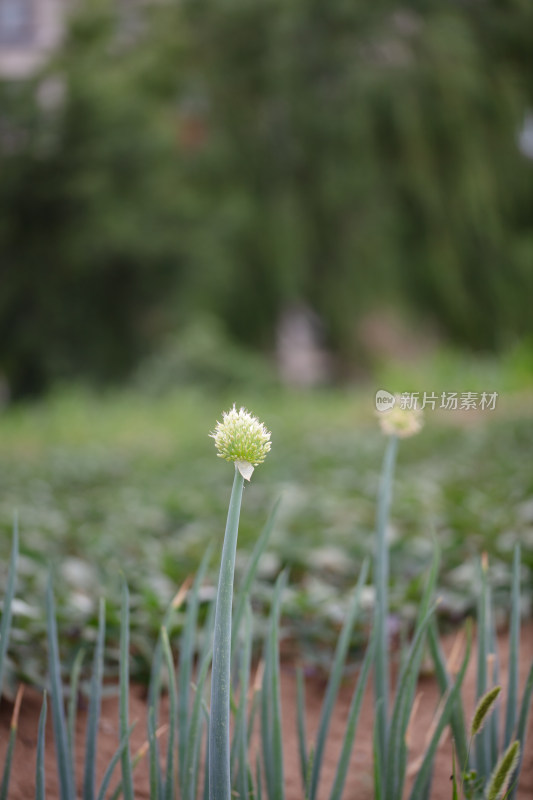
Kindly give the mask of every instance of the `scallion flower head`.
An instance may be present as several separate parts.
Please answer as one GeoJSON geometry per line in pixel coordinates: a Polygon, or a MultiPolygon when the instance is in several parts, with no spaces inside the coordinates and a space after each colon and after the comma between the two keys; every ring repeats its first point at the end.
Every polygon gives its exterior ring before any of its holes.
{"type": "Polygon", "coordinates": [[[228,461],[235,462],[237,468],[244,477],[249,480],[254,468],[265,460],[267,454],[271,448],[271,434],[259,420],[242,407],[237,411],[234,405],[230,411],[223,413],[222,422],[217,422],[216,428],[210,435],[215,441],[215,445],[218,451],[218,456],[228,461]]]}
{"type": "Polygon", "coordinates": [[[394,435],[400,438],[408,438],[418,433],[423,426],[423,415],[421,410],[417,408],[402,408],[399,397],[396,397],[396,401],[393,407],[389,410],[385,412],[379,412],[379,419],[381,430],[387,435],[394,435]]]}

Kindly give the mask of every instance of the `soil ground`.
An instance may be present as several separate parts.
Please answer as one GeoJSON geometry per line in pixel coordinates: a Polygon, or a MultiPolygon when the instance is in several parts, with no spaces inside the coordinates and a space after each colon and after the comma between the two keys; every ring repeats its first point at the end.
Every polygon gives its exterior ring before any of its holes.
{"type": "MultiPolygon", "coordinates": [[[[23,697],[9,793],[10,800],[33,800],[34,784],[37,730],[42,698],[35,690],[27,687],[23,697]]],[[[369,685],[363,705],[345,789],[344,797],[359,800],[372,800],[372,744],[373,712],[372,689],[369,685]]],[[[282,710],[284,730],[284,756],[286,800],[302,800],[303,794],[299,768],[296,728],[295,675],[291,662],[282,664],[282,710]]],[[[321,800],[327,800],[334,776],[355,680],[355,675],[342,686],[329,733],[322,773],[319,796],[321,800]]],[[[410,764],[414,763],[421,752],[439,699],[439,693],[433,676],[419,679],[418,696],[410,727],[410,764]]],[[[118,702],[116,698],[104,699],[99,733],[97,775],[99,781],[118,743],[118,702]]],[[[444,736],[436,758],[431,800],[451,800],[451,744],[449,736],[444,736]]],[[[306,682],[306,712],[309,742],[312,742],[318,723],[326,682],[310,677],[306,682]]],[[[144,688],[132,685],[130,721],[139,720],[132,736],[132,753],[136,752],[146,740],[146,706],[144,688]]],[[[533,798],[533,714],[530,714],[521,778],[517,796],[519,800],[533,798]]],[[[57,779],[51,714],[49,710],[46,732],[46,787],[48,800],[58,799],[57,779]]],[[[523,627],[521,642],[520,675],[520,693],[533,659],[533,621],[523,627]]],[[[463,695],[466,711],[470,716],[475,704],[475,672],[476,656],[474,648],[465,681],[463,695]]],[[[0,766],[4,761],[12,710],[9,703],[3,701],[0,710],[0,766]]],[[[77,717],[77,777],[79,786],[83,773],[83,737],[87,714],[82,710],[77,717]]],[[[147,762],[143,759],[135,772],[136,799],[149,798],[147,762]]],[[[501,684],[506,687],[508,634],[499,635],[500,668],[501,684]]],[[[444,650],[449,654],[457,637],[446,637],[443,641],[444,650]]],[[[119,767],[111,787],[116,787],[119,778],[119,767]]],[[[167,710],[163,706],[162,721],[167,710]]]]}

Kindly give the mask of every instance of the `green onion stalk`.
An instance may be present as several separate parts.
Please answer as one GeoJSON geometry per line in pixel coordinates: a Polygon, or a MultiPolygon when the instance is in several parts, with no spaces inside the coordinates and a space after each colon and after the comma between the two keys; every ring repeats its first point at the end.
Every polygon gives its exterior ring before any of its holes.
{"type": "Polygon", "coordinates": [[[224,414],[222,422],[218,422],[215,431],[209,435],[214,438],[219,457],[236,464],[223,545],[216,602],[213,649],[210,716],[209,724],[209,800],[231,800],[230,741],[230,679],[233,585],[239,521],[244,482],[250,479],[255,467],[263,462],[271,447],[270,436],[264,425],[242,408],[238,412],[235,407],[224,414]]]}
{"type": "Polygon", "coordinates": [[[379,489],[374,560],[374,583],[376,590],[374,677],[374,704],[376,719],[375,742],[376,766],[380,777],[387,773],[389,750],[389,675],[387,620],[388,616],[389,564],[389,547],[387,537],[387,529],[390,513],[395,466],[398,447],[398,439],[409,437],[418,433],[422,426],[421,412],[415,408],[404,407],[401,398],[395,397],[391,407],[385,411],[378,411],[382,431],[389,437],[383,464],[379,489]]]}

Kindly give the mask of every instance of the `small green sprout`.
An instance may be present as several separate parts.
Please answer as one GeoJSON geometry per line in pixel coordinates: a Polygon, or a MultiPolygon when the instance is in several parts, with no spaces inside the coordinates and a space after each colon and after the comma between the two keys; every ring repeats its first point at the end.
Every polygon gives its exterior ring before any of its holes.
{"type": "Polygon", "coordinates": [[[476,707],[472,720],[470,734],[472,738],[480,732],[484,725],[488,715],[497,699],[501,691],[501,686],[497,685],[485,693],[480,699],[476,707]]]}
{"type": "Polygon", "coordinates": [[[487,800],[501,800],[505,795],[509,786],[510,781],[518,764],[520,756],[520,741],[514,740],[509,746],[498,762],[491,776],[489,784],[486,793],[487,800]]]}

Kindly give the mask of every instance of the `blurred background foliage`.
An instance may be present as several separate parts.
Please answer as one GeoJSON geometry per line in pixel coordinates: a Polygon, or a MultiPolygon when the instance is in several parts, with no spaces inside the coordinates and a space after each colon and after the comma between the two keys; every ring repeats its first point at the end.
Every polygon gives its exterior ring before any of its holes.
{"type": "Polygon", "coordinates": [[[437,4],[423,0],[370,4],[358,1],[202,0],[123,5],[109,0],[81,0],[70,15],[62,44],[36,76],[0,84],[0,282],[0,369],[14,398],[41,392],[59,379],[116,380],[130,374],[147,355],[152,375],[160,352],[184,375],[183,355],[171,355],[171,343],[196,329],[206,353],[200,317],[231,346],[271,355],[283,310],[303,303],[319,317],[324,345],[335,356],[335,375],[340,378],[372,365],[372,353],[358,323],[368,311],[392,308],[412,323],[424,323],[439,338],[465,349],[499,352],[532,333],[533,259],[533,162],[519,143],[527,113],[533,107],[532,8],[528,1],[437,4]]]}
{"type": "MultiPolygon", "coordinates": [[[[21,554],[14,611],[10,680],[17,675],[40,685],[46,672],[44,593],[52,567],[66,669],[79,650],[95,640],[99,596],[107,600],[110,675],[117,667],[121,574],[127,577],[131,601],[133,675],[146,678],[163,615],[185,578],[194,574],[209,544],[214,550],[202,592],[202,609],[214,595],[233,467],[218,458],[208,433],[236,397],[232,389],[207,392],[189,387],[151,397],[132,389],[95,394],[72,388],[51,394],[45,403],[19,404],[0,416],[0,598],[6,583],[14,509],[18,509],[21,554]]],[[[364,558],[373,554],[377,488],[386,441],[376,423],[372,391],[326,390],[305,393],[241,389],[237,397],[264,420],[272,432],[273,450],[246,487],[241,518],[236,575],[240,581],[258,536],[277,500],[281,500],[272,535],[253,587],[254,631],[259,637],[278,574],[288,567],[291,580],[284,601],[284,633],[288,653],[295,644],[308,666],[326,667],[364,558]]],[[[533,471],[528,467],[533,443],[529,395],[514,394],[516,375],[478,364],[476,381],[502,387],[495,411],[473,412],[427,411],[423,432],[400,445],[389,532],[391,547],[391,631],[398,633],[413,622],[435,545],[441,549],[438,614],[442,625],[456,626],[477,607],[479,554],[488,553],[499,627],[506,625],[513,546],[522,544],[522,612],[531,617],[533,596],[533,471]]],[[[353,644],[355,649],[368,634],[374,602],[372,586],[365,588],[364,611],[353,644]]],[[[427,365],[423,383],[436,388],[449,382],[446,360],[442,369],[427,365]]],[[[454,372],[459,383],[472,373],[467,362],[454,372]]],[[[173,617],[174,640],[183,623],[185,608],[173,617]]],[[[400,380],[415,386],[416,375],[404,372],[400,380]]]]}
{"type": "MultiPolygon", "coordinates": [[[[499,392],[495,412],[428,412],[425,432],[401,447],[392,518],[391,623],[412,616],[435,535],[443,551],[439,588],[441,616],[459,622],[474,606],[478,555],[486,549],[503,615],[513,544],[523,542],[524,613],[531,612],[533,557],[532,408],[533,370],[533,145],[531,139],[533,5],[527,0],[450,3],[346,0],[193,0],[123,3],[116,0],[79,0],[70,11],[62,42],[38,72],[22,80],[0,80],[0,400],[16,400],[0,414],[0,588],[4,585],[14,508],[20,510],[21,550],[12,671],[39,683],[44,669],[43,590],[53,561],[63,644],[71,655],[95,634],[97,595],[108,595],[108,637],[116,644],[120,569],[127,575],[132,605],[132,652],[140,675],[147,669],[163,613],[181,582],[195,570],[208,542],[220,540],[231,478],[207,435],[224,408],[243,403],[264,420],[273,433],[273,452],[245,493],[238,574],[273,503],[281,495],[280,515],[254,591],[254,608],[268,608],[273,580],[286,564],[292,578],[284,610],[287,628],[307,641],[308,657],[319,661],[334,635],[363,557],[372,551],[376,491],[384,443],[373,418],[376,387],[402,392],[499,392]],[[336,384],[305,393],[279,385],[293,382],[303,352],[316,379],[336,384]],[[295,331],[303,320],[304,344],[283,367],[279,355],[295,331]]],[[[217,555],[203,598],[210,599],[217,555]]]]}

